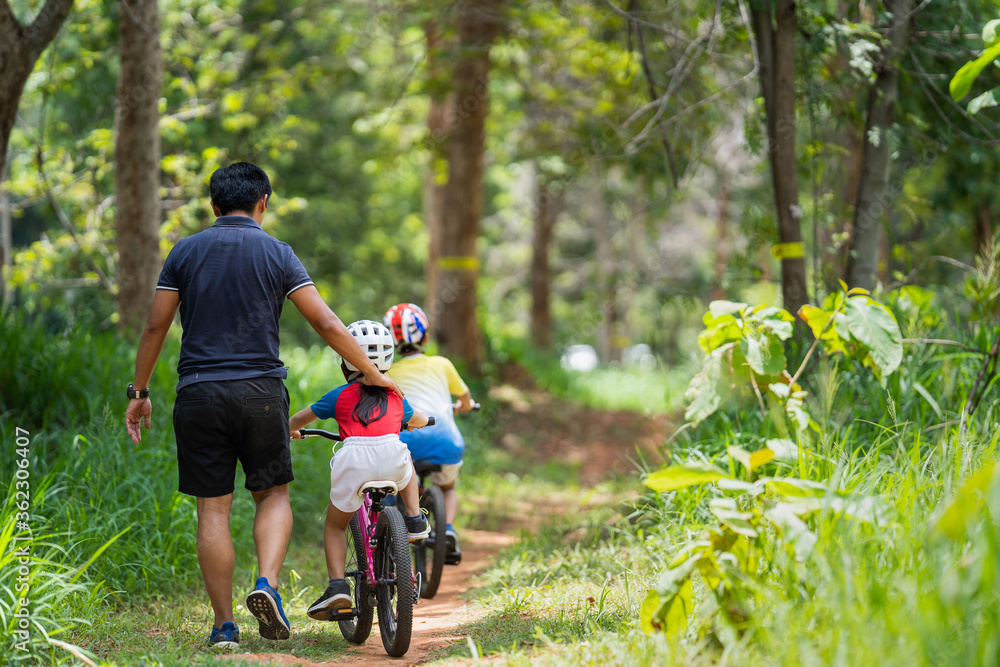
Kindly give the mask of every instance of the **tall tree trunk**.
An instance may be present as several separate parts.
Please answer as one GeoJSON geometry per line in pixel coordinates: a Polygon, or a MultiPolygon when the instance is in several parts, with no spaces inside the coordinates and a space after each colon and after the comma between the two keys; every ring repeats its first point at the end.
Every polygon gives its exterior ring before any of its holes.
{"type": "Polygon", "coordinates": [[[161,220],[160,185],[160,148],[158,103],[162,86],[162,62],[160,42],[160,21],[156,0],[122,0],[120,7],[120,36],[121,68],[117,91],[116,120],[117,135],[115,151],[116,211],[117,244],[119,253],[117,302],[120,328],[124,333],[137,334],[150,307],[161,262],[159,246],[159,229],[161,220]]]}
{"type": "Polygon", "coordinates": [[[795,49],[794,40],[797,28],[794,0],[764,0],[762,8],[752,10],[753,27],[758,54],[759,75],[765,105],[770,162],[777,214],[779,237],[782,249],[782,291],[785,308],[794,313],[807,301],[806,277],[801,230],[801,209],[799,205],[796,150],[795,85],[795,49]],[[774,4],[776,22],[772,23],[771,8],[774,4]]]}
{"type": "Polygon", "coordinates": [[[454,116],[447,148],[448,164],[448,181],[444,188],[440,241],[438,302],[442,305],[437,338],[447,352],[465,362],[474,372],[478,371],[482,359],[481,336],[476,317],[476,280],[478,269],[476,245],[483,208],[483,183],[485,140],[485,124],[488,106],[489,50],[498,33],[504,0],[459,0],[457,8],[457,42],[458,56],[452,79],[452,89],[455,95],[454,116]]]}
{"type": "Polygon", "coordinates": [[[26,26],[21,24],[13,14],[7,0],[0,0],[0,173],[6,173],[4,169],[8,155],[9,137],[15,123],[17,108],[25,84],[41,54],[56,35],[68,15],[72,5],[72,0],[48,0],[31,23],[26,26]]]}
{"type": "Polygon", "coordinates": [[[562,197],[554,195],[549,188],[545,177],[536,170],[536,188],[534,208],[534,239],[531,269],[532,305],[531,314],[531,335],[533,344],[544,350],[552,350],[552,320],[550,304],[551,282],[549,263],[549,252],[555,221],[562,207],[562,197]]]}
{"type": "Polygon", "coordinates": [[[862,172],[852,219],[850,248],[844,281],[851,287],[874,288],[878,269],[879,237],[883,219],[894,204],[894,198],[889,190],[889,179],[891,163],[891,150],[888,133],[894,121],[898,92],[898,69],[892,62],[906,45],[915,0],[888,0],[887,7],[892,17],[887,29],[888,44],[877,67],[876,83],[869,87],[862,172]]]}
{"type": "Polygon", "coordinates": [[[440,29],[435,21],[427,21],[424,26],[427,46],[427,58],[429,74],[432,84],[427,123],[431,149],[423,189],[423,206],[429,246],[426,280],[426,296],[424,307],[429,315],[430,336],[436,336],[438,320],[443,310],[443,305],[437,298],[440,288],[440,276],[439,267],[441,240],[441,219],[443,210],[444,186],[439,180],[439,163],[443,158],[448,136],[447,114],[449,106],[449,96],[441,93],[437,88],[442,85],[443,74],[439,54],[443,46],[440,29]]]}

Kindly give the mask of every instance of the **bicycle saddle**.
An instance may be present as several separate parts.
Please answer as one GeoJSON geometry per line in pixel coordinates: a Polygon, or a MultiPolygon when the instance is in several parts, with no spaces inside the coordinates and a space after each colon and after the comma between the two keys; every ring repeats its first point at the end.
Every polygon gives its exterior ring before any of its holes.
{"type": "Polygon", "coordinates": [[[421,459],[413,462],[414,468],[418,475],[425,475],[432,472],[437,472],[441,470],[440,464],[433,463],[425,459],[421,459]]]}
{"type": "Polygon", "coordinates": [[[361,488],[361,493],[371,490],[381,491],[387,495],[392,494],[396,494],[398,490],[396,483],[388,480],[367,481],[361,488]]]}

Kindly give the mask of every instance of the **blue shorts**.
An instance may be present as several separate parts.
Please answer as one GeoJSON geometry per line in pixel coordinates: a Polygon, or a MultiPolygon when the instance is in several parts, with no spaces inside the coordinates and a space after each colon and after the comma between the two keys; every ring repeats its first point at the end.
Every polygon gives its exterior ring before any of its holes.
{"type": "Polygon", "coordinates": [[[404,431],[400,432],[400,438],[407,446],[414,461],[425,460],[438,464],[456,464],[462,461],[465,447],[464,439],[454,422],[448,419],[438,419],[436,424],[411,431],[404,431]]]}

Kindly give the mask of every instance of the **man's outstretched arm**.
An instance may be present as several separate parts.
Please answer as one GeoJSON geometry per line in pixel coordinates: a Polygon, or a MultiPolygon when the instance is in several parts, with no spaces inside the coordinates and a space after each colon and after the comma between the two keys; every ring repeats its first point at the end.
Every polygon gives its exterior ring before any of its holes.
{"type": "Polygon", "coordinates": [[[330,347],[363,373],[368,384],[390,388],[402,397],[403,393],[391,379],[377,369],[339,318],[328,306],[313,285],[308,285],[290,293],[289,298],[316,331],[327,343],[330,347]]]}
{"type": "MultiPolygon", "coordinates": [[[[134,389],[145,389],[149,387],[149,382],[180,301],[179,293],[171,290],[157,290],[138,346],[133,384],[134,389]]],[[[129,434],[136,445],[141,441],[141,424],[144,418],[146,428],[150,429],[151,403],[150,398],[130,400],[126,413],[126,423],[129,434]]]]}

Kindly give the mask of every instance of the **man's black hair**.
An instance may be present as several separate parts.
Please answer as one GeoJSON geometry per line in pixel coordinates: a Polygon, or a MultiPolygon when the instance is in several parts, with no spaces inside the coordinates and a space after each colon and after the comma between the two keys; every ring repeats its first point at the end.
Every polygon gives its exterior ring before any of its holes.
{"type": "Polygon", "coordinates": [[[210,194],[212,202],[218,207],[221,215],[227,215],[234,211],[241,211],[252,214],[258,201],[265,195],[270,197],[272,190],[269,179],[265,172],[257,166],[247,162],[237,162],[225,167],[217,169],[212,175],[210,181],[210,194]]]}

